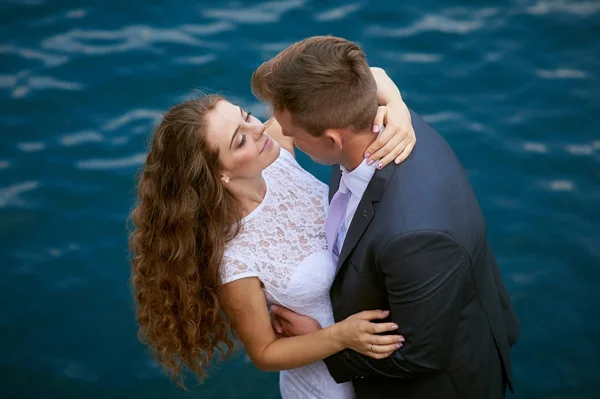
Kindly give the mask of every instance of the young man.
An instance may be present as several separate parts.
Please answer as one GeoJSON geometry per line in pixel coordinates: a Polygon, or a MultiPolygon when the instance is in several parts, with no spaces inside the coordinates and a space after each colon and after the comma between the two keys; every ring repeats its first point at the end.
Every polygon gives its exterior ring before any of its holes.
{"type": "MultiPolygon", "coordinates": [[[[464,169],[447,143],[413,111],[411,116],[418,143],[408,159],[399,165],[392,164],[380,169],[377,164],[369,164],[362,154],[377,133],[371,132],[371,122],[377,110],[376,86],[363,52],[356,44],[340,38],[327,36],[308,38],[289,47],[257,69],[252,78],[252,88],[257,97],[271,104],[285,135],[293,137],[296,146],[317,162],[334,166],[330,187],[330,208],[327,224],[327,238],[331,253],[339,266],[330,292],[336,322],[365,309],[389,309],[393,320],[406,340],[403,347],[384,359],[376,360],[346,349],[324,361],[336,382],[353,381],[358,398],[503,398],[506,385],[513,389],[509,349],[518,339],[519,328],[517,319],[487,240],[484,219],[464,169]]],[[[315,321],[282,308],[273,310],[288,335],[297,335],[319,328],[315,321]]]]}

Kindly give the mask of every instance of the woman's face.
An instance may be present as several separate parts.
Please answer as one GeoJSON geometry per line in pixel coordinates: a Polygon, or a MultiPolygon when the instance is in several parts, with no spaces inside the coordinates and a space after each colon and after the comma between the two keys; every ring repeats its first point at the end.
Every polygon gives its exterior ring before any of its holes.
{"type": "Polygon", "coordinates": [[[262,122],[249,114],[244,109],[223,100],[218,102],[215,108],[209,113],[207,118],[208,124],[207,137],[211,146],[218,147],[221,164],[223,168],[222,173],[223,177],[228,178],[232,181],[243,179],[254,178],[260,174],[264,169],[277,159],[280,149],[279,144],[265,133],[265,128],[262,122]]]}

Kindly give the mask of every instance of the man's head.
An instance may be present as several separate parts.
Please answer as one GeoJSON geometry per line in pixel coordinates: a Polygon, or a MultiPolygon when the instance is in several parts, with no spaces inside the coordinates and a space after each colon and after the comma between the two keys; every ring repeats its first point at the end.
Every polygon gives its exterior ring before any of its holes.
{"type": "Polygon", "coordinates": [[[331,36],[315,36],[296,43],[287,48],[272,59],[262,64],[252,75],[252,90],[258,98],[273,105],[274,115],[282,127],[284,135],[293,137],[297,147],[308,154],[316,161],[323,164],[339,163],[344,144],[353,140],[354,136],[371,132],[372,122],[377,111],[377,86],[366,60],[365,55],[357,44],[344,39],[331,36]]]}

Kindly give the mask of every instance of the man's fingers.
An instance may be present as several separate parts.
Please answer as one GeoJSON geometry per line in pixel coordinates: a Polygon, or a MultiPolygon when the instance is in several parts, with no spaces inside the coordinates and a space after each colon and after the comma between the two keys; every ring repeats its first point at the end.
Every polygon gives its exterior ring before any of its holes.
{"type": "Polygon", "coordinates": [[[277,334],[282,334],[283,332],[283,328],[280,322],[276,316],[272,317],[272,324],[274,329],[277,334]]]}
{"type": "Polygon", "coordinates": [[[282,306],[276,305],[272,305],[271,307],[271,311],[278,317],[279,317],[283,319],[288,319],[295,314],[294,312],[282,306]]]}

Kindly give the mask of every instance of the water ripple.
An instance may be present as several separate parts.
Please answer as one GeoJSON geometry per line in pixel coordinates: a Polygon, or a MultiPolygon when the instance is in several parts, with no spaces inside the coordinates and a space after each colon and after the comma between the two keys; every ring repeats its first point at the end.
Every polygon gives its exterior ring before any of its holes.
{"type": "Polygon", "coordinates": [[[27,95],[32,89],[39,90],[51,89],[71,91],[83,90],[84,86],[75,82],[62,81],[50,76],[30,76],[30,71],[24,70],[15,76],[5,75],[0,76],[0,88],[9,89],[13,89],[10,95],[14,98],[21,98],[27,95]]]}
{"type": "Polygon", "coordinates": [[[201,56],[185,57],[179,57],[175,58],[175,61],[181,64],[199,65],[203,65],[208,63],[217,59],[217,58],[216,54],[208,54],[206,55],[201,56]]]}
{"type": "Polygon", "coordinates": [[[139,153],[132,156],[127,157],[118,159],[93,159],[85,160],[77,162],[76,166],[80,169],[105,170],[108,169],[116,169],[134,166],[142,165],[145,161],[146,153],[139,153]]]}
{"type": "Polygon", "coordinates": [[[528,152],[543,153],[547,153],[548,149],[546,145],[541,143],[530,142],[526,142],[523,146],[523,149],[528,152]]]}
{"type": "Polygon", "coordinates": [[[220,21],[215,23],[203,25],[187,24],[181,26],[180,29],[185,32],[195,35],[212,35],[236,29],[235,28],[235,25],[231,23],[223,21],[220,21]]]}
{"type": "Polygon", "coordinates": [[[427,123],[432,124],[439,122],[446,121],[457,120],[461,120],[462,118],[460,114],[451,112],[439,112],[441,113],[422,115],[423,118],[427,123]]]}
{"type": "Polygon", "coordinates": [[[573,155],[592,155],[594,151],[593,147],[590,145],[568,145],[565,147],[566,151],[573,155]]]}
{"type": "Polygon", "coordinates": [[[213,9],[203,10],[203,16],[210,18],[215,18],[227,20],[237,23],[248,24],[273,23],[279,21],[282,15],[288,11],[293,9],[300,8],[304,5],[305,0],[287,0],[289,1],[266,2],[255,6],[243,7],[213,9]]]}
{"type": "Polygon", "coordinates": [[[67,147],[73,146],[85,143],[96,142],[100,142],[104,140],[103,136],[95,131],[83,131],[64,135],[59,138],[60,144],[67,147]]]}
{"type": "Polygon", "coordinates": [[[41,142],[20,142],[22,143],[17,143],[17,148],[24,152],[35,152],[43,150],[46,146],[45,143],[41,142]]]}
{"type": "Polygon", "coordinates": [[[569,14],[584,17],[588,17],[593,15],[600,10],[600,2],[596,1],[592,2],[577,2],[561,0],[557,0],[553,1],[539,1],[534,5],[527,8],[527,13],[534,15],[546,15],[554,13],[569,14]]]}
{"type": "Polygon", "coordinates": [[[410,62],[415,63],[436,63],[441,61],[442,57],[440,54],[416,53],[406,53],[386,52],[382,52],[382,57],[387,59],[391,61],[410,62]]]}
{"type": "Polygon", "coordinates": [[[35,181],[27,181],[3,188],[0,188],[0,209],[9,206],[25,206],[26,202],[19,198],[19,195],[37,189],[39,186],[39,182],[35,181]]]}
{"type": "Polygon", "coordinates": [[[463,35],[480,29],[485,26],[483,21],[471,20],[458,20],[439,15],[426,15],[412,25],[404,28],[394,29],[385,28],[378,26],[370,27],[366,33],[374,36],[393,37],[410,37],[421,33],[433,31],[444,33],[459,34],[463,35]]]}
{"type": "Polygon", "coordinates": [[[149,120],[154,123],[162,117],[162,112],[157,110],[145,109],[135,109],[128,112],[123,115],[116,118],[110,120],[102,126],[102,130],[112,131],[116,130],[134,121],[139,120],[149,120]]]}
{"type": "Polygon", "coordinates": [[[68,57],[51,54],[41,51],[32,49],[22,48],[17,47],[8,45],[9,46],[0,46],[0,54],[15,54],[25,59],[29,59],[38,60],[42,61],[46,67],[53,67],[61,65],[68,61],[68,57]]]}
{"type": "Polygon", "coordinates": [[[536,75],[541,78],[546,79],[584,79],[589,75],[585,72],[580,70],[574,69],[564,68],[560,68],[555,70],[536,70],[536,75]]]}
{"type": "Polygon", "coordinates": [[[360,3],[353,3],[355,4],[350,4],[324,11],[315,15],[315,19],[319,21],[324,22],[338,20],[345,18],[348,15],[357,11],[361,8],[362,4],[360,3]]]}
{"type": "Polygon", "coordinates": [[[551,182],[550,183],[550,189],[553,191],[573,191],[574,187],[574,185],[572,181],[568,180],[556,180],[551,182]]]}
{"type": "Polygon", "coordinates": [[[81,53],[91,55],[100,55],[125,52],[137,49],[151,49],[152,43],[171,43],[184,44],[195,47],[219,48],[221,46],[214,43],[208,43],[178,29],[161,29],[143,25],[135,25],[113,31],[105,30],[87,30],[75,29],[63,34],[56,35],[42,41],[42,48],[71,53],[81,53]]]}
{"type": "Polygon", "coordinates": [[[71,10],[66,13],[67,18],[73,19],[77,19],[85,17],[87,15],[87,11],[84,9],[74,9],[76,10],[71,10]]]}

